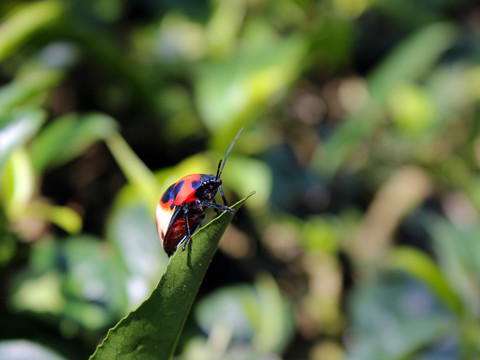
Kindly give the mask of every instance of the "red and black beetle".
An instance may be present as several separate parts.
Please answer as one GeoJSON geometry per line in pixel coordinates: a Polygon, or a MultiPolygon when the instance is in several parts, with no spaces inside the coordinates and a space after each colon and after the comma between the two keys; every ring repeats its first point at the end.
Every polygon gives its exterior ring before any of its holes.
{"type": "Polygon", "coordinates": [[[243,129],[243,127],[235,137],[228,150],[222,166],[222,160],[219,162],[216,175],[194,174],[188,175],[182,178],[167,189],[159,201],[156,210],[156,222],[158,233],[164,249],[166,253],[170,256],[174,253],[179,244],[183,243],[183,250],[185,250],[190,240],[193,233],[198,227],[203,216],[204,211],[208,207],[214,208],[218,211],[228,211],[234,213],[233,209],[229,208],[222,187],[222,181],[220,178],[228,156],[237,138],[243,129]],[[215,196],[219,189],[225,205],[220,205],[215,202],[215,196]]]}

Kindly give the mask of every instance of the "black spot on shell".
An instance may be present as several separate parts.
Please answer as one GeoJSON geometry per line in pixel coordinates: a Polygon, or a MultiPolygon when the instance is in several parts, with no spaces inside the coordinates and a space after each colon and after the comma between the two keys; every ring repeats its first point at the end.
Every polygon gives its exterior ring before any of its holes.
{"type": "Polygon", "coordinates": [[[172,184],[165,192],[162,197],[161,201],[164,203],[166,203],[171,200],[173,199],[172,192],[173,187],[174,189],[175,184],[172,184]]]}
{"type": "Polygon", "coordinates": [[[173,189],[172,193],[173,197],[171,198],[175,199],[176,198],[178,194],[181,190],[184,184],[184,181],[183,181],[176,183],[173,189]]]}
{"type": "Polygon", "coordinates": [[[192,181],[191,185],[193,189],[196,189],[200,186],[201,182],[199,181],[192,181]]]}

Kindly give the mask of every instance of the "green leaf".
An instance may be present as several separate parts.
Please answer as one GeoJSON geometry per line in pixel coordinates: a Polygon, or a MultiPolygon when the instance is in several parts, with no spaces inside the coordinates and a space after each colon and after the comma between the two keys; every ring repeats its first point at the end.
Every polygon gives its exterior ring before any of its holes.
{"type": "Polygon", "coordinates": [[[428,255],[412,247],[402,246],[392,250],[388,263],[390,268],[401,270],[418,279],[425,283],[452,312],[459,313],[462,308],[461,301],[454,291],[437,265],[428,255]]]}
{"type": "MultiPolygon", "coordinates": [[[[157,287],[148,299],[110,330],[102,344],[96,350],[91,358],[96,360],[117,358],[128,359],[168,359],[172,356],[193,301],[222,235],[233,218],[234,214],[224,212],[192,236],[192,240],[185,251],[178,250],[172,258],[157,287]]],[[[253,193],[231,207],[238,209],[253,193]]]]}
{"type": "Polygon", "coordinates": [[[255,189],[258,194],[248,202],[249,209],[254,209],[256,210],[264,208],[269,204],[269,194],[271,193],[273,178],[270,168],[263,162],[253,158],[236,155],[229,157],[227,166],[229,170],[222,173],[222,178],[225,184],[229,184],[229,187],[234,189],[240,193],[248,193],[251,189],[255,189]]]}
{"type": "Polygon", "coordinates": [[[478,261],[480,254],[480,244],[478,240],[480,232],[480,225],[470,226],[458,227],[446,220],[440,218],[430,222],[429,231],[432,235],[433,245],[434,252],[438,259],[438,263],[450,285],[455,291],[457,295],[461,298],[467,314],[478,314],[480,309],[478,301],[480,294],[480,284],[478,280],[480,273],[480,266],[478,261]]]}
{"type": "Polygon", "coordinates": [[[64,261],[65,269],[62,280],[62,291],[65,303],[63,310],[66,315],[88,329],[103,329],[117,319],[126,305],[126,274],[122,265],[114,255],[109,246],[92,235],[79,235],[65,239],[63,244],[60,244],[60,256],[64,261]]]}
{"type": "Polygon", "coordinates": [[[386,272],[381,274],[378,280],[372,284],[363,284],[355,288],[349,298],[349,309],[350,335],[354,340],[348,350],[347,360],[387,359],[391,360],[410,359],[418,359],[419,352],[430,348],[453,336],[458,331],[455,318],[445,309],[424,285],[401,272],[386,272]]]}
{"type": "MultiPolygon", "coordinates": [[[[256,280],[254,285],[244,284],[222,288],[203,298],[195,307],[194,315],[198,324],[203,331],[211,336],[215,329],[222,326],[231,331],[230,337],[226,340],[227,344],[231,343],[248,343],[252,345],[250,350],[265,354],[270,353],[282,354],[294,334],[293,313],[289,303],[283,296],[274,279],[269,274],[263,274],[256,280]]],[[[218,349],[210,349],[218,352],[206,358],[219,357],[218,349]]]]}
{"type": "Polygon", "coordinates": [[[252,115],[263,109],[267,101],[284,89],[296,78],[305,53],[306,44],[303,38],[295,36],[275,42],[271,42],[260,48],[244,52],[227,61],[213,62],[200,68],[195,81],[195,97],[205,125],[211,130],[216,137],[224,137],[224,129],[235,129],[232,133],[238,132],[239,124],[251,119],[252,115]]]}
{"type": "Polygon", "coordinates": [[[12,153],[7,162],[0,173],[0,186],[1,202],[5,211],[7,216],[11,219],[17,219],[21,217],[30,202],[35,190],[35,181],[33,172],[26,152],[24,148],[19,148],[12,153]]]}
{"type": "Polygon", "coordinates": [[[60,239],[46,238],[36,241],[30,252],[28,266],[16,273],[10,287],[9,305],[17,312],[26,311],[41,316],[50,316],[56,319],[68,319],[75,324],[87,329],[98,331],[108,326],[118,319],[120,315],[125,313],[126,303],[126,284],[128,275],[110,245],[91,235],[84,234],[60,239]]]}
{"type": "Polygon", "coordinates": [[[151,199],[157,197],[161,190],[155,176],[146,165],[142,162],[125,141],[119,134],[114,134],[107,139],[107,145],[115,159],[127,178],[130,184],[135,187],[144,202],[147,206],[152,204],[151,199]]]}
{"type": "Polygon", "coordinates": [[[129,278],[135,282],[135,286],[127,286],[126,290],[128,302],[120,314],[124,314],[138,307],[149,295],[155,287],[165,270],[168,263],[168,259],[159,240],[154,221],[154,210],[144,205],[134,187],[128,184],[118,193],[106,224],[106,237],[117,255],[116,257],[122,264],[129,278]]]}
{"type": "Polygon", "coordinates": [[[450,23],[437,23],[420,29],[396,47],[389,55],[368,77],[368,88],[371,101],[360,113],[350,116],[341,127],[328,141],[313,163],[318,164],[318,170],[323,173],[333,175],[361,141],[368,137],[384,119],[382,107],[394,88],[401,84],[416,81],[431,70],[445,51],[452,46],[456,36],[456,30],[450,23]]]}
{"type": "Polygon", "coordinates": [[[26,3],[16,7],[14,11],[10,12],[3,20],[0,27],[0,54],[0,61],[12,54],[21,46],[27,42],[41,30],[50,26],[61,18],[64,10],[64,5],[59,1],[37,1],[39,2],[26,3]]]}
{"type": "Polygon", "coordinates": [[[0,170],[2,169],[11,153],[26,142],[34,135],[45,120],[45,115],[44,111],[33,109],[23,111],[12,115],[0,117],[0,170]]]}
{"type": "Polygon", "coordinates": [[[0,245],[0,269],[4,266],[9,263],[9,261],[13,258],[16,253],[17,247],[16,234],[11,230],[9,228],[7,220],[4,216],[0,215],[0,240],[1,238],[0,245]]]}
{"type": "Polygon", "coordinates": [[[426,26],[417,31],[393,50],[389,56],[368,76],[368,84],[373,100],[379,103],[384,101],[392,89],[399,84],[415,80],[428,73],[437,62],[440,57],[454,42],[458,32],[452,24],[443,22],[426,26]]]}
{"type": "Polygon", "coordinates": [[[45,94],[61,82],[63,75],[63,71],[56,69],[51,69],[44,66],[39,66],[37,65],[30,68],[25,65],[22,72],[16,76],[14,80],[0,89],[0,116],[6,115],[20,106],[31,105],[37,104],[33,100],[40,96],[45,94]]]}
{"type": "Polygon", "coordinates": [[[82,153],[96,141],[107,138],[115,132],[117,127],[115,120],[106,115],[100,114],[90,114],[82,116],[75,114],[68,114],[56,120],[43,130],[31,145],[30,152],[33,166],[36,171],[40,172],[50,166],[62,164],[69,161],[82,153]]]}
{"type": "Polygon", "coordinates": [[[82,219],[78,213],[69,207],[63,206],[57,206],[39,202],[31,204],[27,207],[22,215],[26,217],[30,217],[51,222],[62,228],[66,231],[72,234],[78,233],[82,227],[82,219]]]}

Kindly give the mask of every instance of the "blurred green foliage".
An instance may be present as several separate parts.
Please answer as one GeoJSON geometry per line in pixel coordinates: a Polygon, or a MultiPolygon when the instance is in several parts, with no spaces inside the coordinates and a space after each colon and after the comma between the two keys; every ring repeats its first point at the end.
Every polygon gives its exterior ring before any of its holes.
{"type": "Polygon", "coordinates": [[[225,234],[182,335],[175,357],[179,359],[453,359],[480,358],[480,245],[479,239],[480,183],[480,50],[477,1],[323,0],[141,1],[98,0],[94,2],[49,0],[29,1],[6,0],[0,3],[0,315],[0,358],[12,351],[30,359],[34,353],[43,358],[87,358],[110,328],[148,296],[169,262],[157,238],[153,217],[158,196],[172,183],[188,173],[212,173],[239,128],[245,126],[225,169],[223,179],[227,197],[232,203],[253,190],[258,193],[247,202],[225,234]]]}

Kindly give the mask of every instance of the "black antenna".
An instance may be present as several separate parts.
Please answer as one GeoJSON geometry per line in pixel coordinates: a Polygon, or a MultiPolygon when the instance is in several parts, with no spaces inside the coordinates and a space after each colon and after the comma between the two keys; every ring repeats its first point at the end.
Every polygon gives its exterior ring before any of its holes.
{"type": "Polygon", "coordinates": [[[219,178],[220,167],[222,163],[222,159],[220,159],[217,170],[216,177],[217,178],[219,178]]]}
{"type": "Polygon", "coordinates": [[[222,162],[220,159],[219,167],[220,171],[219,172],[217,168],[217,178],[220,178],[222,172],[229,154],[232,149],[235,142],[238,137],[243,130],[243,127],[242,127],[237,134],[233,140],[228,150],[225,158],[223,162],[223,164],[220,169],[220,165],[222,162]]]}

